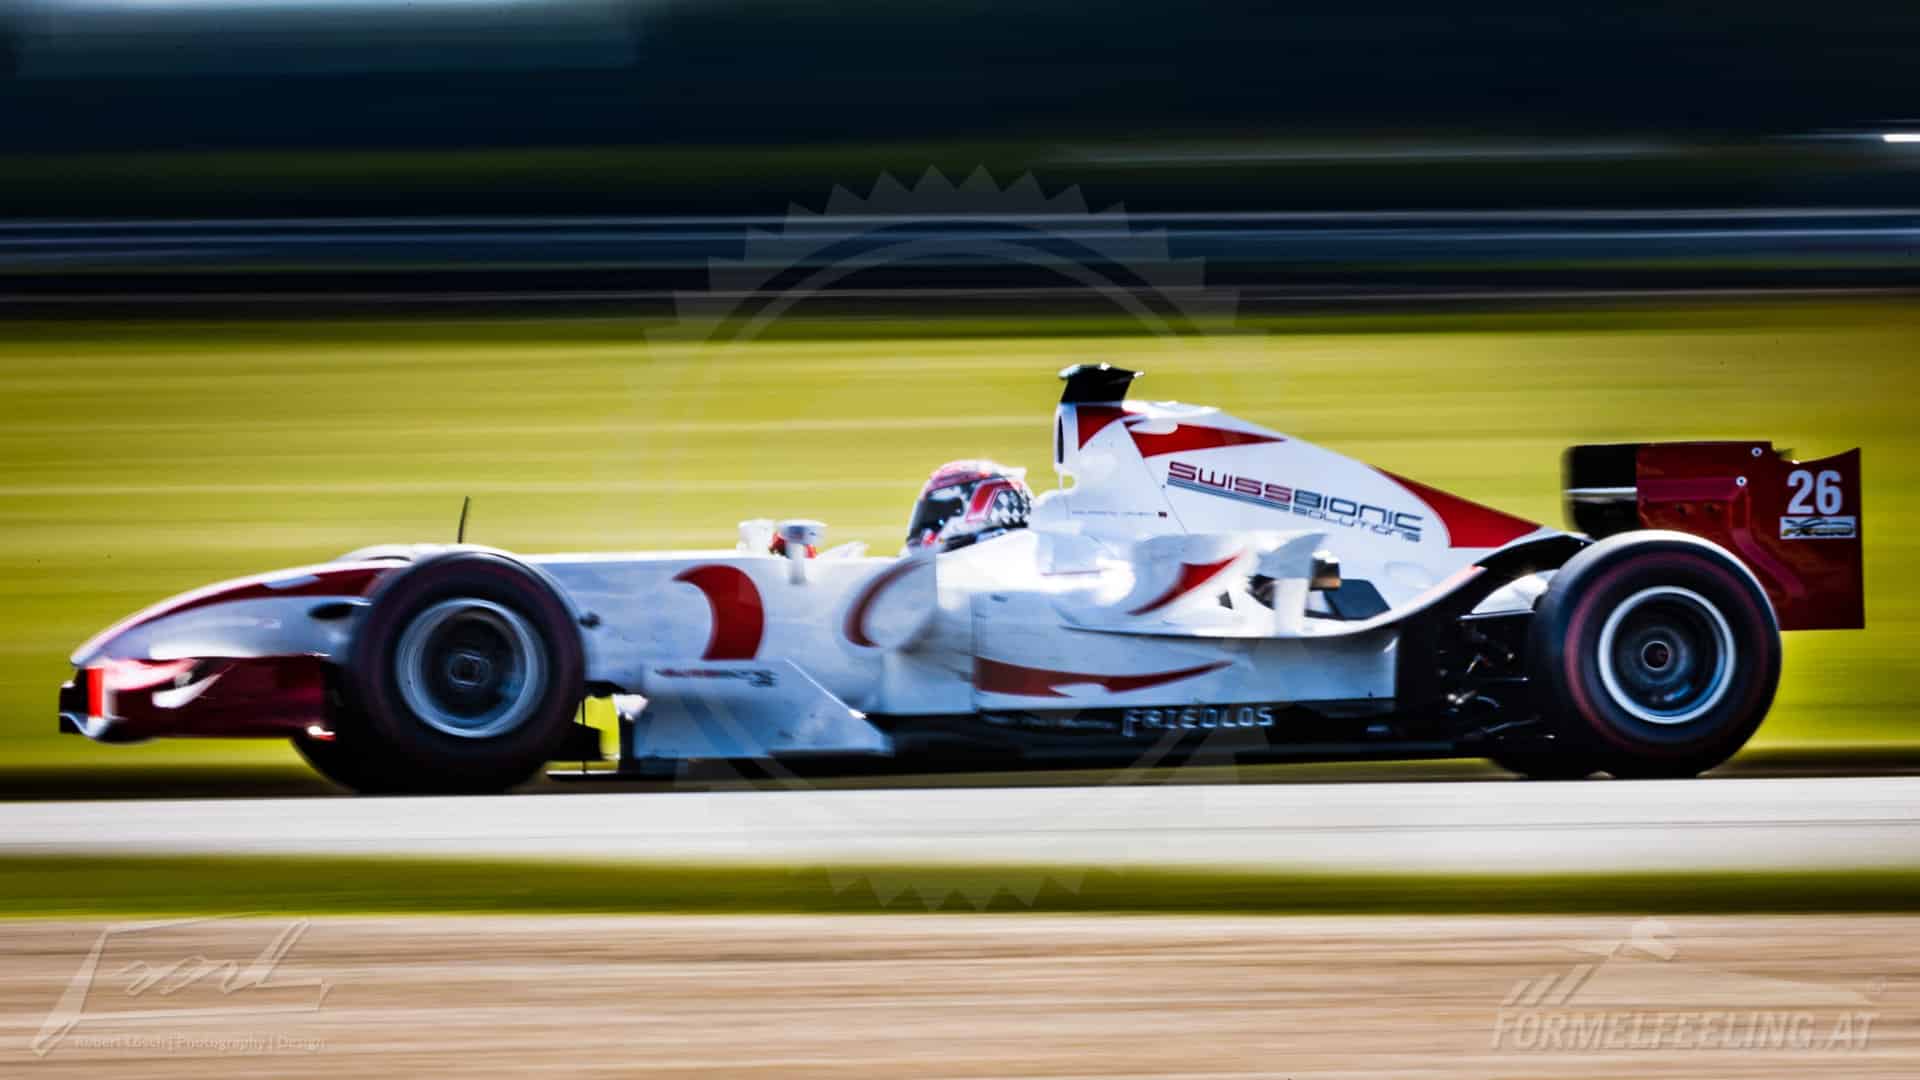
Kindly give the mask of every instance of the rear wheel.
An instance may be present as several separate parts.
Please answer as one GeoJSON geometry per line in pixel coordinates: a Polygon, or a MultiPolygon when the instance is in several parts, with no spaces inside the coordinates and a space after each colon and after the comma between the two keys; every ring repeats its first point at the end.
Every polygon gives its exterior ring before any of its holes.
{"type": "Polygon", "coordinates": [[[1549,722],[1576,758],[1623,778],[1690,777],[1724,762],[1747,741],[1770,707],[1782,664],[1779,632],[1765,594],[1744,566],[1717,546],[1681,533],[1636,532],[1618,535],[1584,550],[1558,572],[1536,610],[1529,649],[1549,722]]]}
{"type": "Polygon", "coordinates": [[[584,659],[570,613],[544,581],[514,560],[488,552],[458,551],[426,560],[398,572],[375,596],[356,633],[342,681],[343,701],[332,740],[296,739],[300,752],[327,777],[363,793],[498,792],[528,780],[562,745],[583,692],[584,659]]]}

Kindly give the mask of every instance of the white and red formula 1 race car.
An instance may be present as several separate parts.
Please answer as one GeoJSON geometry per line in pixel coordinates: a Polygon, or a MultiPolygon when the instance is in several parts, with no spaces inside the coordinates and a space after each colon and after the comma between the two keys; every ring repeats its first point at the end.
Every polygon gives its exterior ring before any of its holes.
{"type": "Polygon", "coordinates": [[[1802,463],[1760,441],[1584,445],[1567,451],[1565,498],[1578,535],[1508,515],[1201,406],[1126,400],[1134,371],[1085,365],[1068,369],[1053,428],[1054,466],[1068,486],[1031,500],[1017,471],[964,463],[936,475],[915,511],[906,554],[891,560],[840,549],[813,557],[817,522],[747,523],[737,551],[526,556],[463,545],[371,548],[328,563],[215,585],[156,605],[103,632],[73,654],[76,677],[60,693],[61,727],[106,743],[169,736],[291,737],[320,772],[357,791],[496,791],[522,782],[551,760],[599,757],[597,731],[575,722],[586,696],[612,696],[620,707],[620,775],[657,775],[689,760],[878,757],[912,764],[1122,764],[1143,761],[1479,756],[1535,777],[1696,775],[1741,748],[1768,711],[1781,671],[1781,630],[1863,626],[1859,451],[1802,463]]]}

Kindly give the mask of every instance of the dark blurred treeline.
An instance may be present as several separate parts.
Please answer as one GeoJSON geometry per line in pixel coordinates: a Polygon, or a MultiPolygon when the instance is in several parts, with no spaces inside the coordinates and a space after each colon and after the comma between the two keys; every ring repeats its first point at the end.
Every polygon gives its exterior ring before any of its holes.
{"type": "Polygon", "coordinates": [[[776,211],[829,176],[979,163],[1087,179],[1151,207],[1590,204],[1620,201],[1859,203],[1905,197],[1917,153],[1820,134],[1871,131],[1920,114],[1920,5],[1884,5],[1859,12],[1808,3],[1532,9],[1510,14],[1446,14],[1431,6],[1354,5],[1303,13],[1268,4],[972,0],[806,3],[765,0],[563,0],[487,3],[139,4],[118,0],[14,0],[0,19],[0,192],[14,212],[405,210],[431,198],[440,209],[523,209],[563,201],[581,209],[776,211]],[[564,150],[545,170],[510,167],[489,154],[564,150]]]}

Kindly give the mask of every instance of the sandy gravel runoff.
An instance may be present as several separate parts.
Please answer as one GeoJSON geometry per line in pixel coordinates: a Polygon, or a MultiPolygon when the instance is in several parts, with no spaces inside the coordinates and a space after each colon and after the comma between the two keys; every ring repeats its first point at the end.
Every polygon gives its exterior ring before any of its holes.
{"type": "Polygon", "coordinates": [[[0,922],[0,1074],[23,1077],[690,1075],[833,1077],[1143,1076],[1244,1077],[1794,1076],[1909,1077],[1920,1075],[1920,918],[1830,916],[1631,918],[1498,917],[1183,918],[899,916],[248,918],[161,925],[26,921],[0,922]]]}

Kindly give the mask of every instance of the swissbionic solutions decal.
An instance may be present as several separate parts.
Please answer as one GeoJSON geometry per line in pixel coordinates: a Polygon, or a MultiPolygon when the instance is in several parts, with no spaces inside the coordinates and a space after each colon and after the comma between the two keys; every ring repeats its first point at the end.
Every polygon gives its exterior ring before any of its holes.
{"type": "Polygon", "coordinates": [[[1167,486],[1236,501],[1345,528],[1363,530],[1416,543],[1422,539],[1422,515],[1258,476],[1241,475],[1176,459],[1169,463],[1167,486]]]}

